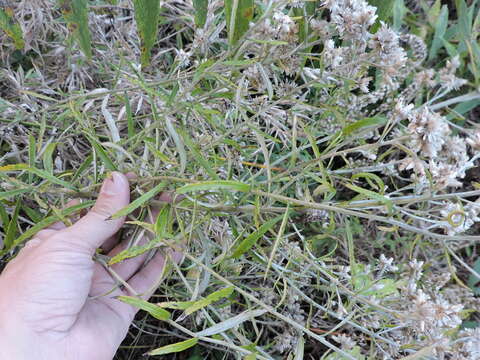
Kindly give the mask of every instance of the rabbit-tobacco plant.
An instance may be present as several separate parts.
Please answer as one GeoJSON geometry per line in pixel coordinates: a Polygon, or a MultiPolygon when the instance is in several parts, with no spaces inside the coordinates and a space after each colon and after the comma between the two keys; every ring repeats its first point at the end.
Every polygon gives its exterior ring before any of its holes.
{"type": "MultiPolygon", "coordinates": [[[[479,266],[474,265],[480,218],[479,190],[473,174],[479,162],[480,131],[473,116],[459,123],[448,107],[464,100],[479,99],[470,82],[455,75],[462,64],[460,58],[451,57],[438,72],[425,66],[428,47],[420,37],[406,31],[397,32],[378,18],[377,9],[364,0],[308,1],[256,1],[253,23],[234,46],[228,42],[223,1],[209,0],[203,27],[196,27],[191,1],[163,1],[158,36],[147,69],[138,64],[141,52],[131,1],[91,2],[89,16],[93,56],[91,62],[81,54],[53,0],[14,2],[15,17],[24,32],[25,52],[16,52],[2,32],[0,87],[0,215],[4,262],[22,246],[13,240],[44,219],[62,215],[61,206],[68,197],[93,197],[101,179],[109,170],[135,171],[139,177],[132,193],[142,195],[160,181],[167,182],[170,192],[188,183],[211,180],[201,192],[190,193],[167,209],[173,238],[181,238],[188,258],[182,266],[173,265],[172,273],[153,301],[174,309],[174,323],[167,325],[149,317],[140,318],[117,359],[139,356],[134,345],[143,340],[151,349],[196,335],[202,338],[190,354],[212,359],[223,353],[232,358],[256,354],[257,358],[394,359],[416,354],[434,359],[475,359],[480,357],[480,333],[478,329],[478,300],[474,295],[479,266]],[[220,189],[224,179],[250,185],[248,193],[220,189]],[[198,311],[185,313],[177,302],[204,300],[198,311]],[[209,303],[208,295],[232,285],[234,292],[209,303]]],[[[138,215],[131,214],[127,232],[153,231],[142,220],[153,200],[138,215]]],[[[163,249],[171,243],[161,241],[148,247],[163,249]]]]}

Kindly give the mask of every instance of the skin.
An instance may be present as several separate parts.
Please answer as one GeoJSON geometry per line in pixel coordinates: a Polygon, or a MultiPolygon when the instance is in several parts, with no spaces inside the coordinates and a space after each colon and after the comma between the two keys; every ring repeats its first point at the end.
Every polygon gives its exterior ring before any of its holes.
{"type": "MultiPolygon", "coordinates": [[[[124,223],[124,218],[108,220],[110,216],[130,203],[128,177],[115,171],[103,184],[95,205],[86,215],[68,228],[61,222],[41,231],[25,245],[16,258],[9,263],[0,276],[0,359],[26,360],[34,357],[38,360],[111,360],[126,335],[137,309],[116,299],[119,295],[133,295],[116,286],[116,282],[104,268],[91,258],[101,245],[112,256],[123,250],[126,245],[122,243],[110,249],[115,242],[115,235],[124,223]]],[[[151,296],[165,263],[165,255],[159,252],[145,265],[146,254],[114,265],[112,269],[146,300],[151,296]]],[[[176,261],[180,261],[182,255],[174,252],[171,257],[176,261]]],[[[148,241],[147,237],[139,242],[148,241]]]]}

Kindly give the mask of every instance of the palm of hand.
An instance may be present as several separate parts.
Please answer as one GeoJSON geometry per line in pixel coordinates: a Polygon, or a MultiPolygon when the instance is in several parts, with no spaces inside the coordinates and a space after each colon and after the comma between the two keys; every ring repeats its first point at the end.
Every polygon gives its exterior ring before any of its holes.
{"type": "MultiPolygon", "coordinates": [[[[110,360],[126,334],[136,312],[135,308],[116,300],[117,295],[133,295],[119,288],[116,282],[105,268],[93,261],[92,257],[97,247],[103,244],[107,247],[125,219],[105,220],[112,214],[128,204],[129,200],[128,181],[122,174],[114,173],[113,178],[105,182],[96,205],[87,215],[68,228],[59,223],[37,234],[5,269],[0,278],[0,322],[0,351],[1,358],[28,359],[35,353],[37,359],[77,359],[110,360]],[[1,352],[10,349],[7,356],[1,352]]],[[[111,268],[119,277],[126,280],[131,288],[146,298],[150,296],[154,285],[164,265],[164,256],[158,254],[139,271],[145,260],[145,255],[115,265],[111,268]]],[[[124,249],[125,244],[120,244],[108,252],[112,256],[124,249]]],[[[182,255],[173,254],[177,258],[182,255]]]]}

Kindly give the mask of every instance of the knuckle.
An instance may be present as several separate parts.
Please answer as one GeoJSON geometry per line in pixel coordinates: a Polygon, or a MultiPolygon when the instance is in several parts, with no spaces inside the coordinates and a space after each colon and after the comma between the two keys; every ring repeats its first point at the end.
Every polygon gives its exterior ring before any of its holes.
{"type": "Polygon", "coordinates": [[[112,216],[114,212],[112,210],[111,206],[108,205],[110,204],[101,203],[103,204],[96,204],[92,209],[90,213],[94,215],[95,216],[99,217],[103,220],[105,220],[112,216]]]}

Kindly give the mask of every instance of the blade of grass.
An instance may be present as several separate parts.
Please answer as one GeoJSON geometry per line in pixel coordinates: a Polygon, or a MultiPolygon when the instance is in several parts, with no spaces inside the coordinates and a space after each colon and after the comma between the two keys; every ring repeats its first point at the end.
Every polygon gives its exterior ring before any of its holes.
{"type": "Polygon", "coordinates": [[[158,355],[162,355],[180,352],[188,349],[194,346],[198,343],[198,338],[194,338],[187,340],[173,344],[167,345],[148,352],[148,355],[153,356],[158,355]]]}
{"type": "Polygon", "coordinates": [[[223,298],[228,297],[232,294],[234,290],[233,287],[228,287],[214,292],[210,294],[205,298],[197,301],[195,302],[185,310],[185,314],[189,315],[196,311],[197,311],[223,298]]]}
{"type": "Polygon", "coordinates": [[[135,297],[127,296],[120,296],[116,298],[125,303],[133,306],[147,312],[156,319],[165,321],[169,319],[171,314],[167,311],[160,307],[156,305],[135,297]]]}
{"type": "Polygon", "coordinates": [[[79,45],[83,53],[88,59],[92,58],[91,36],[88,23],[88,13],[87,0],[59,0],[59,4],[64,18],[67,22],[68,28],[79,45]]]}
{"type": "Polygon", "coordinates": [[[247,192],[251,189],[250,185],[240,182],[236,181],[224,180],[218,180],[214,181],[207,181],[190,184],[188,184],[176,190],[176,194],[183,194],[191,192],[203,191],[214,190],[227,190],[243,192],[247,192]]]}
{"type": "Polygon", "coordinates": [[[254,232],[245,238],[237,247],[233,252],[230,258],[239,258],[253,246],[257,241],[259,239],[268,231],[279,221],[284,217],[284,215],[273,218],[262,225],[254,232]]]}
{"type": "Polygon", "coordinates": [[[157,185],[156,186],[133,201],[127,206],[123,208],[111,216],[111,219],[115,219],[129,214],[144,204],[155,196],[163,189],[168,185],[162,182],[157,185]]]}
{"type": "Polygon", "coordinates": [[[207,17],[208,5],[208,0],[193,0],[193,3],[195,11],[195,25],[199,28],[203,28],[206,22],[207,17]]]}
{"type": "Polygon", "coordinates": [[[161,8],[160,7],[160,0],[133,0],[135,18],[141,43],[141,62],[142,66],[148,66],[150,62],[151,49],[152,49],[156,41],[158,28],[158,22],[161,8]]]}
{"type": "Polygon", "coordinates": [[[225,11],[227,27],[228,37],[230,46],[234,46],[243,35],[249,28],[249,24],[253,18],[254,6],[254,0],[225,0],[225,11]]]}

